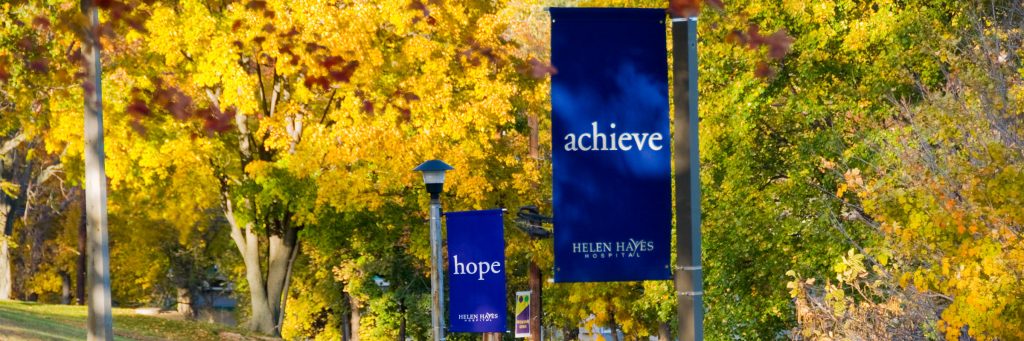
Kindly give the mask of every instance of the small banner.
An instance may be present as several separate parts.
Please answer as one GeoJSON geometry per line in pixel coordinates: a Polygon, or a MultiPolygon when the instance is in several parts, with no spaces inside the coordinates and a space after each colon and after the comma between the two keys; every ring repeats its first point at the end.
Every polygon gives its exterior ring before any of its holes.
{"type": "Polygon", "coordinates": [[[558,72],[552,76],[551,92],[552,110],[552,144],[555,266],[554,281],[561,282],[661,280],[670,278],[671,194],[671,137],[669,129],[668,82],[665,9],[594,8],[551,8],[552,43],[552,63],[558,72]]]}
{"type": "Polygon", "coordinates": [[[502,209],[477,211],[453,212],[445,213],[447,224],[448,266],[450,303],[449,316],[451,332],[505,332],[507,311],[504,243],[502,209]]]}
{"type": "Polygon", "coordinates": [[[530,301],[531,291],[516,291],[515,316],[515,324],[514,337],[518,338],[525,337],[530,337],[530,325],[529,321],[530,317],[530,301]]]}

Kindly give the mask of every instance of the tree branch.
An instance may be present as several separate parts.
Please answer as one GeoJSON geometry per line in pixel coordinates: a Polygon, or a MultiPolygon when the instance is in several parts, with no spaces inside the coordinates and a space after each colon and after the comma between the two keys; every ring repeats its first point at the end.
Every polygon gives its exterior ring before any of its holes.
{"type": "Polygon", "coordinates": [[[218,111],[221,111],[219,101],[219,96],[221,95],[222,89],[217,87],[215,92],[208,88],[205,91],[205,92],[208,98],[214,106],[218,111]]]}
{"type": "Polygon", "coordinates": [[[12,150],[17,147],[26,140],[26,136],[23,131],[19,130],[12,138],[3,143],[0,147],[0,158],[1,158],[12,150]]]}
{"type": "Polygon", "coordinates": [[[319,121],[319,124],[323,124],[330,107],[335,97],[337,90],[338,89],[333,89],[328,101],[324,108],[323,112],[319,121]]]}
{"type": "Polygon", "coordinates": [[[263,79],[263,74],[258,55],[254,61],[256,65],[257,69],[257,73],[259,84],[259,91],[262,108],[267,116],[269,116],[268,107],[265,91],[265,85],[263,79]]]}
{"type": "Polygon", "coordinates": [[[304,114],[298,113],[293,116],[286,117],[286,130],[290,138],[289,154],[295,154],[296,145],[300,142],[303,126],[303,120],[304,114]]]}
{"type": "MultiPolygon", "coordinates": [[[[265,113],[269,117],[275,114],[278,101],[283,81],[275,74],[273,78],[273,89],[269,106],[269,110],[265,113]]],[[[262,81],[261,86],[262,88],[262,81]]]]}

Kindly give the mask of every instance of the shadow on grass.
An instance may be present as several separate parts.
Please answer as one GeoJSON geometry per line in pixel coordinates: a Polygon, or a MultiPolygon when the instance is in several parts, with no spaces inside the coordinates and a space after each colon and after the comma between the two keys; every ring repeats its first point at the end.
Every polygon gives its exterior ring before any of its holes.
{"type": "MultiPolygon", "coordinates": [[[[49,305],[15,301],[0,301],[0,341],[17,340],[82,340],[86,338],[86,322],[87,312],[85,306],[49,305]]],[[[114,308],[113,316],[115,340],[137,340],[141,341],[158,340],[222,340],[221,333],[230,333],[246,340],[255,336],[238,329],[202,322],[173,320],[136,314],[130,309],[120,309],[114,308]]]]}
{"type": "Polygon", "coordinates": [[[26,314],[10,310],[0,308],[0,340],[62,340],[73,341],[85,339],[86,335],[85,331],[79,328],[67,326],[61,323],[46,319],[42,319],[26,314]]]}

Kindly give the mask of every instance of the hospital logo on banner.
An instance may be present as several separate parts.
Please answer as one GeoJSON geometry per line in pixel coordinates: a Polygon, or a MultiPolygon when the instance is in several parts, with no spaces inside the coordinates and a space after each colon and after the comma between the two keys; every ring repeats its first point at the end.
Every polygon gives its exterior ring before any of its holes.
{"type": "Polygon", "coordinates": [[[586,259],[623,258],[639,258],[644,254],[655,250],[654,241],[646,240],[635,240],[630,238],[624,241],[608,242],[576,242],[572,243],[572,254],[580,254],[586,259]]]}

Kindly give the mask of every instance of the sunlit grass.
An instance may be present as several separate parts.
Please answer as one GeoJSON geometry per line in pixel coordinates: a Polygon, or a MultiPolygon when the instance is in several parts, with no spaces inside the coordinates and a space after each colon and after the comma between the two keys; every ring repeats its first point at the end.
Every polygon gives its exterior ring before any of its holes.
{"type": "MultiPolygon", "coordinates": [[[[0,340],[85,340],[87,312],[85,306],[51,305],[14,301],[0,301],[0,340]]],[[[210,323],[172,320],[157,317],[138,315],[131,309],[122,309],[114,308],[113,315],[115,340],[220,340],[220,332],[248,334],[240,330],[210,323]]]]}

